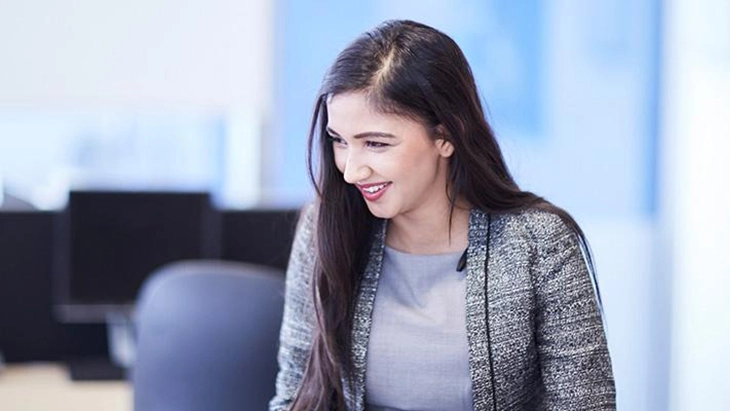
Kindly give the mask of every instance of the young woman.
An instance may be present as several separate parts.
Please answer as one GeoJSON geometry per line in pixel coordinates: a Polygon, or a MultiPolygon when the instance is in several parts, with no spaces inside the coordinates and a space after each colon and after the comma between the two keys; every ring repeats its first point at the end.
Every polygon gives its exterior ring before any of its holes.
{"type": "Polygon", "coordinates": [[[359,37],[339,55],[325,77],[313,117],[309,141],[310,173],[318,193],[317,200],[303,210],[287,273],[286,303],[281,332],[277,392],[269,407],[274,410],[615,410],[615,389],[590,256],[582,230],[566,212],[534,194],[520,190],[508,171],[499,147],[485,117],[469,65],[455,41],[439,31],[413,21],[388,21],[359,37]],[[318,176],[313,169],[313,151],[319,152],[318,176]]]}

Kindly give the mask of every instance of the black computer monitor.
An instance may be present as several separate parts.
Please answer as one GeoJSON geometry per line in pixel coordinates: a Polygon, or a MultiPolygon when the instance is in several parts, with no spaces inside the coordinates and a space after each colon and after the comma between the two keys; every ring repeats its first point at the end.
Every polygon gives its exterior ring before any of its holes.
{"type": "Polygon", "coordinates": [[[61,335],[61,327],[55,322],[52,314],[51,267],[53,219],[57,213],[42,211],[0,211],[0,350],[8,362],[59,360],[61,349],[59,342],[61,335]]]}
{"type": "Polygon", "coordinates": [[[258,208],[245,210],[225,210],[221,212],[222,240],[221,255],[223,259],[262,265],[279,269],[284,271],[287,267],[299,213],[299,209],[270,209],[258,208]]]}
{"type": "Polygon", "coordinates": [[[220,225],[217,212],[211,205],[209,194],[201,192],[148,192],[92,191],[71,191],[68,206],[59,216],[55,249],[56,287],[56,311],[60,320],[67,322],[105,322],[111,312],[127,312],[131,310],[141,285],[154,270],[170,262],[186,259],[218,258],[220,254],[220,225]]]}

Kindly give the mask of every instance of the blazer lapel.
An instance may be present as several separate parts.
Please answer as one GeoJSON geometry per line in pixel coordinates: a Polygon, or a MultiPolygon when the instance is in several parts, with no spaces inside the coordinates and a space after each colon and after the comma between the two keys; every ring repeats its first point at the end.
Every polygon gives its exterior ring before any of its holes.
{"type": "MultiPolygon", "coordinates": [[[[489,349],[487,333],[487,301],[485,276],[489,222],[487,214],[477,209],[472,209],[469,221],[469,242],[467,254],[466,303],[466,317],[470,370],[472,384],[474,411],[485,411],[491,409],[494,404],[493,388],[491,378],[492,370],[489,358],[489,349]]],[[[354,399],[355,410],[360,411],[364,410],[365,400],[365,374],[367,353],[372,322],[372,313],[379,279],[382,267],[387,221],[381,219],[375,230],[375,234],[368,261],[360,286],[354,311],[352,334],[352,352],[354,392],[345,384],[344,388],[346,397],[354,399]]]]}
{"type": "Polygon", "coordinates": [[[492,371],[489,359],[489,346],[487,332],[487,298],[485,278],[485,267],[487,255],[489,220],[487,214],[476,209],[472,209],[469,221],[469,242],[467,254],[466,301],[466,317],[470,370],[472,384],[474,411],[484,411],[492,408],[494,399],[491,375],[492,371]]]}
{"type": "Polygon", "coordinates": [[[380,220],[375,229],[375,234],[367,263],[360,286],[355,306],[351,338],[352,344],[351,351],[353,363],[353,378],[355,392],[350,392],[350,388],[345,384],[345,397],[355,399],[355,410],[359,411],[364,410],[365,400],[365,374],[366,362],[372,319],[372,313],[379,279],[382,267],[387,220],[380,220]]]}

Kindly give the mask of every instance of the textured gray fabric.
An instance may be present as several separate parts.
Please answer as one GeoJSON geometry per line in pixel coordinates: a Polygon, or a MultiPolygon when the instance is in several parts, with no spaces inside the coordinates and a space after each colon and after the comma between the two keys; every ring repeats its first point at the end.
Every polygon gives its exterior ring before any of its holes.
{"type": "MultiPolygon", "coordinates": [[[[466,298],[466,322],[474,407],[476,411],[495,410],[615,410],[615,387],[606,340],[591,281],[576,237],[557,215],[542,211],[531,210],[515,214],[492,215],[491,221],[485,213],[475,209],[470,214],[466,298]],[[484,269],[487,256],[487,240],[489,240],[489,264],[486,274],[484,269]]],[[[285,410],[298,389],[310,350],[314,319],[310,285],[315,256],[314,239],[315,207],[308,207],[297,233],[288,270],[284,315],[280,334],[279,371],[275,396],[270,403],[270,410],[285,410]]],[[[373,306],[382,264],[387,221],[383,221],[376,231],[356,302],[352,334],[355,392],[346,389],[347,400],[358,411],[364,410],[366,360],[373,306]]]]}
{"type": "Polygon", "coordinates": [[[432,410],[469,411],[473,409],[465,313],[466,271],[457,272],[456,268],[462,252],[431,255],[416,255],[401,252],[386,246],[384,250],[384,260],[375,300],[366,365],[366,411],[432,410]]]}

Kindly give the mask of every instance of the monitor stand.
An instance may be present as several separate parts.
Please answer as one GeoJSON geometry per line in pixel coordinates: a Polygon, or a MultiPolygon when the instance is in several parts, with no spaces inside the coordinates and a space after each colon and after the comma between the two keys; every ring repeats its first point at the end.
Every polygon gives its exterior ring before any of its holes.
{"type": "Polygon", "coordinates": [[[125,380],[127,377],[127,370],[124,368],[112,363],[109,359],[103,358],[86,358],[82,359],[76,359],[68,361],[67,365],[70,378],[73,381],[110,381],[125,380]]]}
{"type": "Polygon", "coordinates": [[[131,314],[127,312],[109,312],[106,317],[109,358],[83,358],[71,360],[67,363],[70,378],[74,381],[104,381],[123,380],[127,379],[128,371],[133,364],[135,356],[135,347],[134,328],[131,314]]]}

